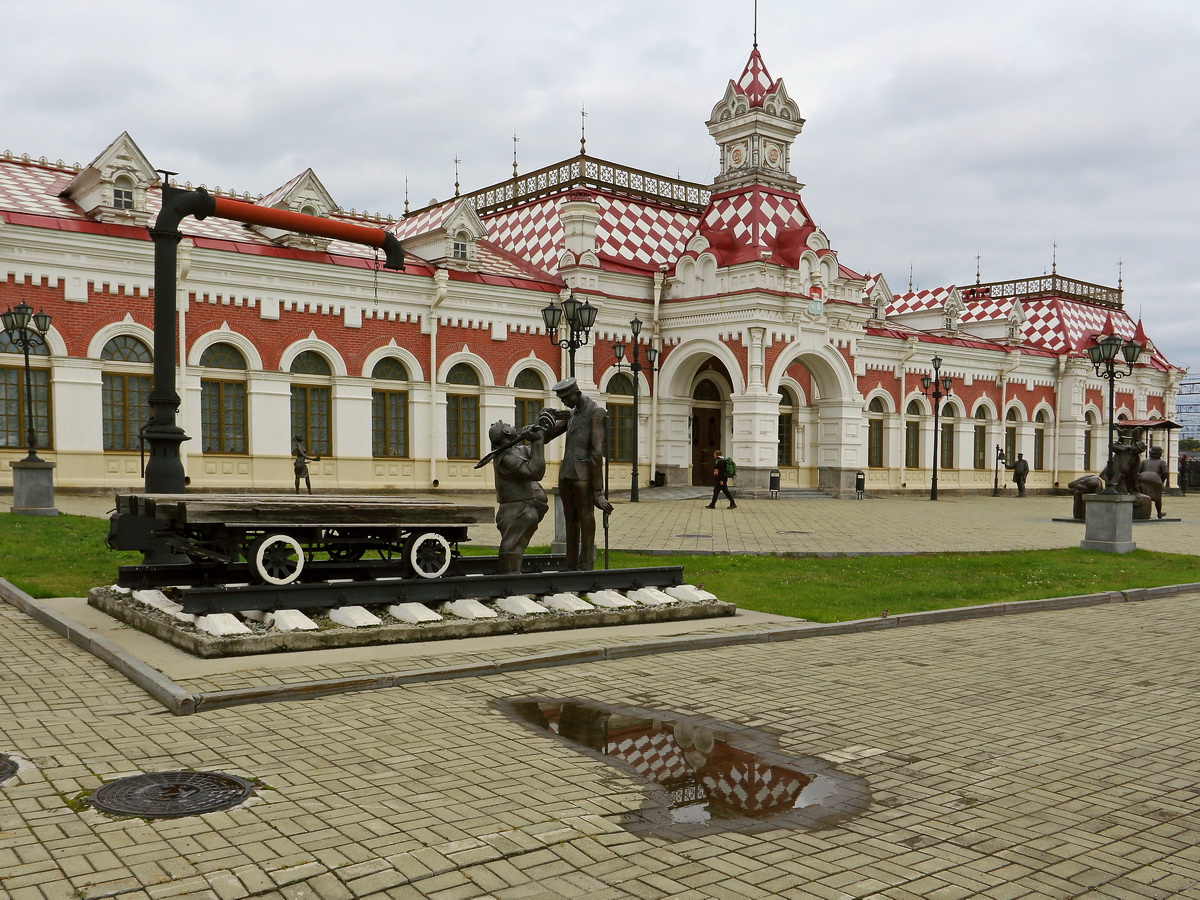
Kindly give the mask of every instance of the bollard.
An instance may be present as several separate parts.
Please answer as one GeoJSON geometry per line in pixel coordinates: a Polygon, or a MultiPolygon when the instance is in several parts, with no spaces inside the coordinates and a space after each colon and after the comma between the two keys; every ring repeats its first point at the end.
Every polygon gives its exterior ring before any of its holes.
{"type": "Polygon", "coordinates": [[[776,467],[771,470],[769,474],[769,490],[771,499],[779,500],[779,496],[781,481],[781,475],[780,470],[776,467]]]}
{"type": "Polygon", "coordinates": [[[855,491],[857,500],[862,500],[864,496],[865,486],[865,473],[861,470],[857,470],[855,478],[855,491]]]}

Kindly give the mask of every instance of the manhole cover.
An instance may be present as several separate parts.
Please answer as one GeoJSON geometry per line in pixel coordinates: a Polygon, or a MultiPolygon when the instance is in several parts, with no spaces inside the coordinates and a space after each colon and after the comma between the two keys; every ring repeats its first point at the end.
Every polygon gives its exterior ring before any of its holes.
{"type": "Polygon", "coordinates": [[[792,531],[786,530],[784,531],[777,531],[777,534],[784,535],[808,535],[812,533],[805,531],[792,531]]]}
{"type": "Polygon", "coordinates": [[[161,818],[182,817],[226,809],[238,805],[250,796],[255,784],[233,776],[209,772],[179,771],[131,776],[104,785],[91,795],[90,802],[93,807],[109,814],[161,818]]]}
{"type": "Polygon", "coordinates": [[[677,534],[673,536],[680,538],[694,538],[701,539],[706,538],[710,538],[713,536],[710,534],[695,534],[686,533],[682,534],[677,534]]]}
{"type": "Polygon", "coordinates": [[[9,756],[4,754],[0,754],[0,783],[3,783],[13,776],[18,772],[19,766],[17,762],[9,756]]]}

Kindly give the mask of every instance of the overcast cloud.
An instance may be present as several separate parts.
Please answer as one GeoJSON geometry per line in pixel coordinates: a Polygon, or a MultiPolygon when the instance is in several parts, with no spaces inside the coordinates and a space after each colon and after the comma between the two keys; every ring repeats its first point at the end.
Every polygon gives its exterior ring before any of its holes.
{"type": "MultiPolygon", "coordinates": [[[[753,0],[510,0],[457,0],[445,3],[116,0],[6,0],[0,10],[0,149],[86,164],[123,130],[130,133],[155,166],[179,171],[179,179],[257,194],[268,192],[311,165],[341,207],[400,215],[408,192],[413,209],[453,194],[456,156],[463,193],[511,176],[515,131],[522,173],[577,154],[584,106],[588,154],[654,172],[708,184],[715,173],[716,149],[703,124],[731,78],[740,74],[753,42],[753,0]]],[[[1127,307],[1174,363],[1200,370],[1200,279],[1193,262],[1200,239],[1200,4],[1194,0],[837,0],[759,0],[759,47],[773,77],[782,78],[808,121],[793,152],[793,173],[806,184],[805,201],[848,267],[883,273],[894,290],[921,288],[974,282],[977,253],[985,282],[1049,271],[1055,242],[1060,274],[1114,286],[1122,259],[1127,307]]]]}

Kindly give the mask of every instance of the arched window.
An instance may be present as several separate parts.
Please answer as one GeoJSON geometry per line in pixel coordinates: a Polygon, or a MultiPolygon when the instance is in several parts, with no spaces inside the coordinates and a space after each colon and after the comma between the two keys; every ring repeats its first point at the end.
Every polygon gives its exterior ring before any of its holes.
{"type": "Polygon", "coordinates": [[[1035,416],[1033,469],[1042,470],[1046,468],[1045,459],[1046,426],[1050,422],[1048,413],[1044,410],[1040,410],[1035,416]]]}
{"type": "Polygon", "coordinates": [[[292,435],[300,438],[309,455],[318,456],[332,455],[331,427],[331,383],[332,369],[325,357],[314,351],[302,351],[292,362],[290,372],[295,376],[291,388],[291,415],[292,435]]]}
{"type": "Polygon", "coordinates": [[[403,363],[392,357],[384,357],[374,365],[371,377],[380,383],[374,386],[372,392],[372,453],[374,457],[405,457],[409,456],[408,390],[409,373],[403,363]]]}
{"type": "Polygon", "coordinates": [[[452,241],[451,254],[452,258],[462,260],[468,259],[468,250],[470,238],[469,232],[462,231],[457,233],[452,241]]]}
{"type": "Polygon", "coordinates": [[[781,467],[794,465],[794,411],[798,404],[792,392],[787,387],[779,387],[780,401],[778,419],[778,442],[777,465],[781,467]]]}
{"type": "Polygon", "coordinates": [[[722,398],[719,387],[710,379],[704,379],[697,384],[693,393],[693,399],[700,401],[713,402],[720,402],[722,398]]]}
{"type": "Polygon", "coordinates": [[[868,405],[868,467],[881,468],[885,465],[884,425],[887,408],[881,397],[874,397],[868,405]]]}
{"type": "Polygon", "coordinates": [[[33,407],[31,412],[27,407],[24,361],[24,351],[17,347],[7,331],[0,330],[0,354],[19,354],[19,358],[7,360],[0,356],[0,448],[28,449],[28,422],[31,415],[37,449],[51,449],[49,355],[47,345],[43,342],[29,349],[31,359],[30,378],[33,394],[33,407]]]}
{"type": "Polygon", "coordinates": [[[247,388],[244,374],[248,367],[245,357],[234,345],[222,342],[211,345],[200,356],[200,366],[214,371],[211,378],[207,372],[201,379],[202,453],[248,453],[247,430],[247,388]]]}
{"type": "Polygon", "coordinates": [[[134,181],[129,175],[121,174],[114,179],[113,186],[113,208],[123,210],[134,210],[134,181]]]}
{"type": "Polygon", "coordinates": [[[1017,457],[1017,429],[1015,423],[1019,421],[1019,417],[1016,407],[1010,407],[1005,416],[1006,423],[1005,432],[1005,459],[1010,462],[1015,461],[1017,457]]]}
{"type": "Polygon", "coordinates": [[[955,469],[955,436],[956,412],[954,404],[948,404],[941,409],[940,440],[939,452],[940,458],[940,466],[944,469],[955,469]]]}
{"type": "Polygon", "coordinates": [[[908,405],[906,409],[907,420],[905,424],[905,467],[915,469],[920,467],[920,423],[919,418],[923,413],[922,406],[914,399],[908,405]]]}
{"type": "Polygon", "coordinates": [[[634,389],[631,377],[624,373],[618,373],[609,381],[607,389],[610,399],[607,403],[609,450],[613,462],[630,463],[633,459],[633,408],[632,401],[634,389]]]}
{"type": "Polygon", "coordinates": [[[516,390],[514,424],[518,431],[526,426],[536,424],[538,414],[546,404],[546,386],[542,375],[534,368],[524,368],[517,375],[513,384],[516,390]]]}
{"type": "Polygon", "coordinates": [[[986,422],[990,419],[989,410],[985,407],[980,407],[974,415],[973,466],[977,471],[987,468],[989,460],[986,422]]]}
{"type": "Polygon", "coordinates": [[[455,392],[447,394],[447,458],[464,460],[479,459],[479,404],[480,400],[479,391],[481,380],[476,370],[466,363],[458,363],[451,368],[446,377],[446,383],[457,388],[455,392]],[[474,387],[474,391],[462,390],[474,387]]]}
{"type": "Polygon", "coordinates": [[[139,448],[139,431],[150,416],[149,399],[152,377],[152,353],[145,343],[133,336],[119,335],[108,341],[101,351],[101,359],[108,363],[120,365],[105,365],[102,377],[103,448],[107,451],[131,451],[139,448]]]}

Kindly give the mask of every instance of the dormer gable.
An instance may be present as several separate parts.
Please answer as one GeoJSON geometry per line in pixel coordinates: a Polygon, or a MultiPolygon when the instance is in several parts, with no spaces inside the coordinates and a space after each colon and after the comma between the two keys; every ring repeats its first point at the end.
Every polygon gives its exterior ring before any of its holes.
{"type": "MultiPolygon", "coordinates": [[[[319,217],[328,217],[339,208],[328,191],[312,169],[308,168],[283,185],[258,200],[255,205],[319,217]]],[[[331,239],[297,233],[262,225],[245,226],[279,245],[299,249],[323,251],[328,248],[331,239]]]]}
{"type": "Polygon", "coordinates": [[[151,164],[127,132],[123,132],[108,147],[74,177],[61,194],[76,203],[88,215],[104,223],[144,226],[149,222],[146,200],[146,190],[159,181],[158,176],[151,164]]]}
{"type": "Polygon", "coordinates": [[[430,217],[423,228],[413,224],[414,230],[404,229],[404,240],[406,250],[438,266],[454,269],[474,271],[478,269],[477,250],[479,241],[487,237],[487,231],[472,205],[464,198],[436,211],[436,215],[430,217]]]}

